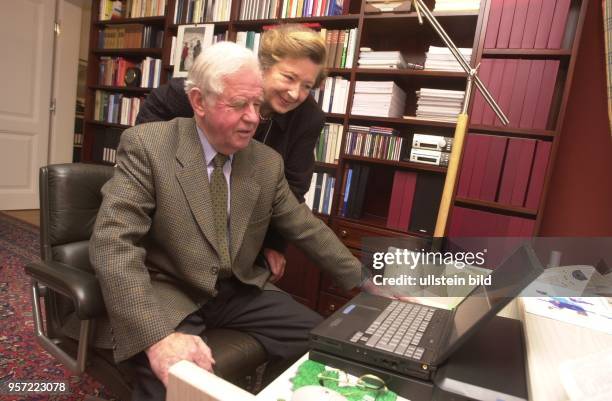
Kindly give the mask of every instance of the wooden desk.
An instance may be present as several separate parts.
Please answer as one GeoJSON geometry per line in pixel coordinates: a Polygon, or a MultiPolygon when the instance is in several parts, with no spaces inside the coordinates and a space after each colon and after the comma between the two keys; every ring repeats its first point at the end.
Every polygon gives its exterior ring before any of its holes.
{"type": "MultiPolygon", "coordinates": [[[[612,335],[572,325],[524,312],[522,301],[518,299],[500,312],[500,316],[519,318],[523,321],[526,339],[527,369],[530,401],[567,401],[568,399],[560,379],[558,367],[564,361],[608,349],[612,349],[612,335]]],[[[222,380],[211,375],[193,364],[181,361],[178,368],[173,367],[171,371],[171,386],[169,386],[167,401],[226,401],[247,400],[276,401],[280,399],[290,401],[292,392],[290,378],[294,376],[299,365],[307,358],[307,353],[255,397],[225,385],[222,380]],[[214,392],[218,398],[204,394],[198,399],[195,388],[222,389],[214,392]],[[236,398],[235,394],[240,394],[241,398],[236,398]]],[[[432,300],[440,307],[440,299],[432,300]]],[[[397,401],[408,401],[400,397],[397,401]]]]}

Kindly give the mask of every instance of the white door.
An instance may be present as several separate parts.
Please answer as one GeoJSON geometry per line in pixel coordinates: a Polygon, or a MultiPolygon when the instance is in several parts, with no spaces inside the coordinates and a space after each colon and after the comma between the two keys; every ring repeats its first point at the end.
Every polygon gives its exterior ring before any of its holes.
{"type": "Polygon", "coordinates": [[[0,194],[0,210],[29,209],[38,209],[38,168],[47,163],[52,77],[54,38],[53,30],[55,14],[56,0],[20,0],[16,1],[0,0],[0,194]]]}

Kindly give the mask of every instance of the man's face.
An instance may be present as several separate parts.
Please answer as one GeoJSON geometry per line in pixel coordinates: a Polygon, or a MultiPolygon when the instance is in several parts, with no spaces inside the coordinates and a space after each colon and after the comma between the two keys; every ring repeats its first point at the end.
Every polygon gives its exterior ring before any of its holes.
{"type": "Polygon", "coordinates": [[[216,97],[202,102],[202,112],[201,125],[209,141],[216,151],[228,155],[245,148],[249,143],[254,134],[259,122],[259,110],[263,99],[262,78],[254,70],[243,68],[235,73],[225,77],[224,83],[225,85],[223,93],[216,97]]]}

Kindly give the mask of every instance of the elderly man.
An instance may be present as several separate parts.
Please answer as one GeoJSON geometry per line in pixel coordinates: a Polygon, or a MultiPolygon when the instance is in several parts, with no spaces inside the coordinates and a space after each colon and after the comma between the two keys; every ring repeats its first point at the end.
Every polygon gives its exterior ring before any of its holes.
{"type": "Polygon", "coordinates": [[[118,165],[115,175],[103,189],[104,200],[96,224],[90,247],[92,262],[100,281],[109,316],[115,360],[130,359],[142,365],[135,392],[135,399],[163,399],[169,366],[183,358],[209,370],[214,366],[214,350],[210,350],[200,336],[205,327],[232,327],[248,332],[262,344],[271,359],[293,359],[306,351],[308,331],[320,321],[320,317],[280,291],[269,290],[269,271],[253,265],[269,225],[273,225],[323,269],[333,275],[341,286],[349,290],[362,282],[361,265],[326,226],[294,198],[284,177],[282,159],[270,148],[251,140],[259,121],[259,107],[262,101],[262,79],[257,60],[251,51],[229,42],[224,42],[205,49],[190,70],[186,88],[195,117],[136,126],[123,132],[118,152],[118,165]]]}

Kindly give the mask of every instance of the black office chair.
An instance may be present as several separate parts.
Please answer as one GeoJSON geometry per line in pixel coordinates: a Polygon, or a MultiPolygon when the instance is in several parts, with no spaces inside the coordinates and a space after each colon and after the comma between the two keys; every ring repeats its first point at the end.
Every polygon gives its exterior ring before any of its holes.
{"type": "MultiPolygon", "coordinates": [[[[114,363],[111,350],[95,348],[90,344],[96,330],[96,320],[105,316],[105,308],[100,287],[89,261],[88,244],[102,199],[100,189],[113,173],[113,167],[100,165],[75,163],[54,165],[40,168],[41,250],[42,262],[33,262],[26,266],[26,271],[32,278],[33,312],[37,341],[52,355],[77,374],[86,371],[99,381],[120,400],[130,400],[133,373],[127,363],[114,363]],[[72,323],[80,324],[79,339],[75,340],[66,335],[64,329],[72,323]],[[73,311],[77,319],[71,316],[73,311]]],[[[266,354],[261,344],[248,334],[226,329],[216,329],[205,332],[216,361],[215,372],[225,379],[244,385],[245,372],[252,372],[266,361],[266,354]]]]}

